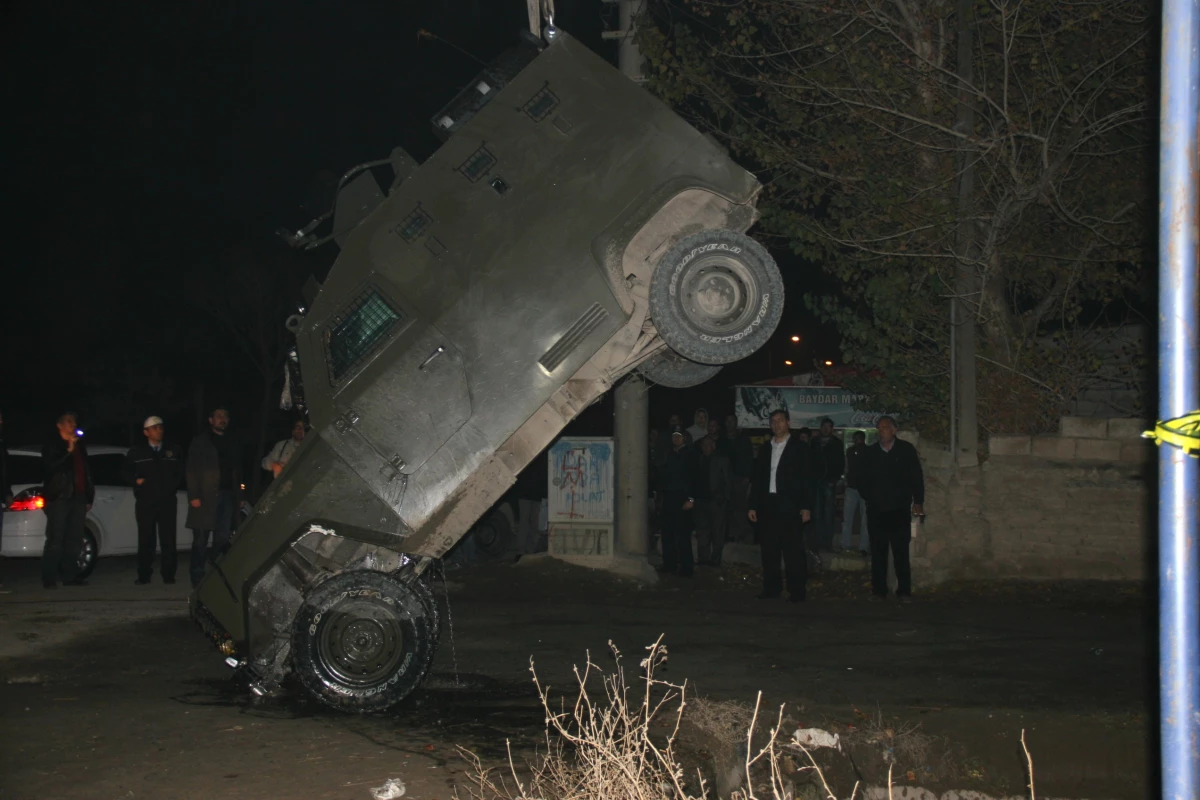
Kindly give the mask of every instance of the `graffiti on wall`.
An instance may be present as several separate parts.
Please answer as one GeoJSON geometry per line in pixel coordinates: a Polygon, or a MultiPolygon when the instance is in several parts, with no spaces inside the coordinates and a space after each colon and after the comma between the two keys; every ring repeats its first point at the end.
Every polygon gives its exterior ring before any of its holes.
{"type": "Polygon", "coordinates": [[[613,489],[613,439],[605,437],[565,437],[556,442],[549,450],[548,520],[550,524],[576,522],[612,522],[615,497],[613,489]]]}

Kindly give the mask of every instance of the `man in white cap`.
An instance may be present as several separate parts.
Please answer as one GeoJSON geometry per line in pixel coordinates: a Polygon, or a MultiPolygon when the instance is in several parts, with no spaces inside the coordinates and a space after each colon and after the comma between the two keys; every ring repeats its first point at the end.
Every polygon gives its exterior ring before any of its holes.
{"type": "Polygon", "coordinates": [[[178,447],[164,442],[162,418],[152,415],[144,421],[145,444],[138,444],[128,451],[125,462],[125,477],[133,487],[136,501],[135,516],[138,530],[137,585],[149,584],[153,569],[156,541],[161,551],[161,572],[164,583],[174,584],[177,565],[176,537],[177,533],[176,494],[181,487],[183,472],[182,453],[178,447]]]}

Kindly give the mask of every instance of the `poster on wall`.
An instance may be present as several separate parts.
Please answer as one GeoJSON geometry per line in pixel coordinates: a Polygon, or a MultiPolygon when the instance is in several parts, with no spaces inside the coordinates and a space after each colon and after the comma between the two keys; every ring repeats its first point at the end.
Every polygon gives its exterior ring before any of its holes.
{"type": "Polygon", "coordinates": [[[591,522],[612,522],[614,517],[613,464],[613,439],[609,437],[565,437],[558,440],[549,450],[548,525],[591,522]]]}
{"type": "Polygon", "coordinates": [[[857,410],[853,406],[865,400],[865,396],[840,387],[792,386],[736,386],[735,390],[735,411],[740,427],[746,429],[768,429],[770,413],[783,407],[789,411],[792,428],[808,427],[817,428],[822,419],[828,417],[837,428],[869,428],[875,426],[879,418],[889,412],[857,410]]]}

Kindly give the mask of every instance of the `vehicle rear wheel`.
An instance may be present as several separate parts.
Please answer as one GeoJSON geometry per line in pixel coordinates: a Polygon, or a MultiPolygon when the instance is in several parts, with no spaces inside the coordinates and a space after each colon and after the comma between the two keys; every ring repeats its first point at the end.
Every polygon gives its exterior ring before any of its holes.
{"type": "Polygon", "coordinates": [[[381,572],[355,571],[342,573],[322,583],[306,596],[293,622],[292,651],[294,673],[307,690],[319,701],[339,710],[363,713],[379,712],[393,706],[417,688],[427,672],[435,651],[437,618],[430,595],[424,597],[425,588],[412,585],[381,572]]]}
{"type": "Polygon", "coordinates": [[[473,537],[476,551],[485,560],[500,558],[515,549],[515,538],[511,521],[502,508],[496,508],[492,512],[482,519],[469,531],[469,535],[473,537]]]}
{"type": "Polygon", "coordinates": [[[77,579],[86,579],[94,571],[98,555],[98,541],[94,531],[89,526],[85,525],[82,538],[81,546],[77,561],[78,571],[77,579]]]}
{"type": "Polygon", "coordinates": [[[670,388],[686,388],[702,384],[719,373],[722,367],[718,365],[700,364],[685,358],[669,348],[666,348],[642,363],[637,369],[646,379],[658,385],[670,388]]]}
{"type": "Polygon", "coordinates": [[[682,239],[660,259],[651,278],[650,295],[650,313],[658,333],[676,353],[694,362],[711,365],[730,363],[751,355],[767,342],[781,319],[784,299],[783,281],[775,261],[763,247],[747,235],[727,230],[699,232],[682,239]]]}

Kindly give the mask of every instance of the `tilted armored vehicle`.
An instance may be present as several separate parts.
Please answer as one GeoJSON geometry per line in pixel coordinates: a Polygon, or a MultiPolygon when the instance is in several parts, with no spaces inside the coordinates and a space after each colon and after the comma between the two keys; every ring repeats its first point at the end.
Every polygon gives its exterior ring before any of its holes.
{"type": "MultiPolygon", "coordinates": [[[[449,551],[574,417],[632,369],[668,386],[690,386],[761,347],[779,322],[783,285],[771,256],[743,232],[754,223],[758,181],[649,93],[562,32],[550,42],[527,42],[484,73],[432,120],[446,141],[419,167],[399,151],[392,156],[395,179],[385,196],[366,172],[343,182],[332,222],[342,251],[309,307],[291,320],[312,430],[191,598],[193,616],[258,692],[269,691],[291,672],[315,697],[339,709],[373,712],[393,705],[420,684],[433,658],[440,623],[426,568],[449,551]]],[[[312,242],[311,226],[292,237],[300,245],[312,242]]]]}

